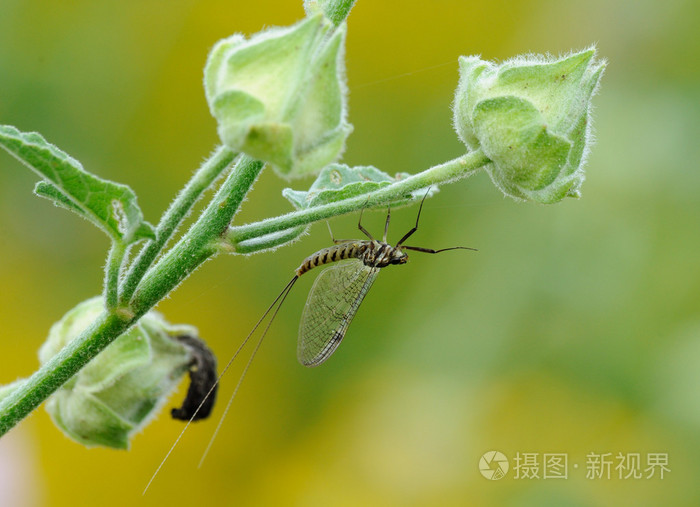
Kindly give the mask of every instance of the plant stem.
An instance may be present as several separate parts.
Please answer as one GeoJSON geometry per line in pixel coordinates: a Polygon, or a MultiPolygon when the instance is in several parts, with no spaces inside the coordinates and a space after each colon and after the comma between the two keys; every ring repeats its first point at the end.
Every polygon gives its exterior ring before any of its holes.
{"type": "Polygon", "coordinates": [[[380,189],[374,192],[311,208],[292,212],[288,214],[254,223],[235,227],[230,227],[224,239],[234,251],[239,252],[239,246],[243,247],[239,253],[249,253],[253,251],[247,243],[252,240],[274,233],[354,211],[364,208],[390,203],[404,198],[412,192],[436,184],[444,183],[469,176],[490,162],[480,149],[439,165],[380,189]]]}
{"type": "Polygon", "coordinates": [[[218,251],[213,240],[224,234],[238,208],[260,173],[264,163],[242,155],[230,174],[217,193],[197,221],[172,249],[167,252],[146,274],[137,287],[131,302],[131,308],[138,315],[143,314],[162,299],[203,262],[218,251]]]}
{"type": "Polygon", "coordinates": [[[117,240],[113,240],[110,249],[105,267],[104,293],[105,307],[109,310],[116,308],[118,303],[118,298],[119,278],[124,257],[126,250],[126,246],[124,242],[117,240]]]}
{"type": "Polygon", "coordinates": [[[122,284],[121,291],[121,304],[127,304],[142,277],[193,207],[204,191],[208,189],[222,172],[229,166],[237,155],[228,148],[221,146],[212,154],[196,172],[163,215],[156,230],[156,238],[144,247],[132,264],[122,284]]]}
{"type": "Polygon", "coordinates": [[[357,0],[326,0],[325,4],[321,1],[326,16],[337,26],[341,24],[346,18],[357,0]]]}
{"type": "Polygon", "coordinates": [[[19,383],[17,388],[10,393],[0,404],[0,436],[4,434],[42,403],[48,396],[54,392],[131,325],[136,320],[126,320],[116,314],[105,312],[87,329],[78,337],[70,342],[55,356],[24,382],[19,383]]]}

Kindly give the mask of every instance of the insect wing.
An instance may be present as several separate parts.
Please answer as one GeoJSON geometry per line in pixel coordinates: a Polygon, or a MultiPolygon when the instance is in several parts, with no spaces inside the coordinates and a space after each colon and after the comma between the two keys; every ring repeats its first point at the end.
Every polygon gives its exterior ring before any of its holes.
{"type": "Polygon", "coordinates": [[[297,355],[300,363],[309,367],[318,366],[331,356],[342,340],[363,299],[373,283],[380,269],[369,267],[355,259],[324,269],[316,279],[309,294],[301,319],[297,355]]]}

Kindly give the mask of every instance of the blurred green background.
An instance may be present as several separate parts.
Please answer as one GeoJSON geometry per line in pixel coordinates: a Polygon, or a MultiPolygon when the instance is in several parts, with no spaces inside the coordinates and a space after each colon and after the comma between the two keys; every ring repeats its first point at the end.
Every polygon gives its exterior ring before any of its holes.
{"type": "MultiPolygon", "coordinates": [[[[299,367],[294,356],[298,321],[311,280],[300,280],[276,321],[203,468],[195,467],[216,422],[194,424],[144,498],[140,492],[183,426],[170,420],[166,410],[134,440],[130,452],[84,448],[61,435],[41,408],[0,441],[0,505],[302,505],[698,505],[700,501],[700,368],[700,170],[700,76],[699,3],[687,1],[458,1],[412,2],[360,0],[350,16],[347,55],[351,122],[356,126],[343,160],[349,164],[372,164],[388,172],[416,172],[464,152],[451,127],[450,106],[457,81],[457,56],[475,54],[498,60],[528,52],[557,54],[595,44],[609,63],[595,106],[596,143],[589,159],[582,198],[547,207],[503,199],[484,173],[448,186],[426,204],[414,244],[437,248],[458,245],[477,246],[479,253],[453,252],[436,257],[413,254],[408,266],[383,271],[336,355],[318,370],[299,367]],[[586,478],[587,453],[667,453],[671,472],[661,479],[586,478]],[[567,453],[569,461],[568,480],[514,479],[515,453],[567,453]],[[478,472],[479,457],[495,449],[511,458],[511,472],[501,481],[488,481],[478,472]]],[[[209,47],[234,31],[250,34],[271,25],[288,25],[303,16],[301,0],[130,2],[3,0],[0,4],[0,122],[39,132],[101,176],[132,185],[147,218],[153,223],[218,139],[202,91],[201,73],[209,47]]],[[[0,154],[0,382],[9,382],[36,370],[38,349],[53,322],[74,305],[100,291],[107,240],[89,224],[30,195],[36,177],[5,154],[0,154]]],[[[195,324],[224,362],[306,255],[330,243],[325,224],[316,224],[302,241],[273,253],[248,257],[221,256],[195,273],[158,307],[171,321],[195,324]]],[[[279,191],[289,185],[268,171],[261,177],[237,219],[241,224],[290,210],[279,191]]],[[[415,219],[416,207],[395,211],[390,236],[397,240],[415,219]]],[[[332,220],[335,236],[355,236],[356,215],[332,220]]],[[[241,365],[222,384],[222,399],[230,394],[241,365]]],[[[383,214],[370,213],[366,226],[380,231],[383,214]]],[[[308,188],[311,179],[291,182],[293,188],[308,188]]]]}

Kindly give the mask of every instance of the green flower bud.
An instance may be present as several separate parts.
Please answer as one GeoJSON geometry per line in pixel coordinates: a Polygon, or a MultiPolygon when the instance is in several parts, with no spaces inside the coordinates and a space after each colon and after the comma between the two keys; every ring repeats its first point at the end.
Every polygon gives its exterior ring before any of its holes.
{"type": "Polygon", "coordinates": [[[514,198],[544,203],[555,203],[566,197],[579,197],[584,176],[583,167],[591,139],[590,118],[591,100],[605,66],[605,62],[594,62],[595,48],[590,49],[556,60],[540,57],[517,58],[497,65],[481,60],[477,57],[460,57],[460,80],[454,103],[454,124],[460,139],[472,150],[481,149],[492,162],[485,167],[493,182],[507,195],[514,198]]]}
{"type": "Polygon", "coordinates": [[[218,42],[209,55],[204,74],[205,91],[211,112],[218,122],[218,133],[223,143],[233,150],[240,151],[271,164],[280,175],[288,177],[300,176],[318,171],[340,155],[352,127],[346,121],[346,92],[343,53],[345,24],[336,29],[321,15],[316,15],[287,28],[277,28],[258,33],[247,40],[241,35],[237,34],[218,42]]]}
{"type": "MultiPolygon", "coordinates": [[[[168,324],[158,313],[150,312],[128,331],[120,336],[48,399],[46,407],[54,422],[67,436],[87,446],[101,445],[114,448],[127,449],[132,436],[146,425],[161,407],[184,374],[193,368],[202,369],[195,352],[186,342],[196,335],[196,329],[189,326],[175,326],[168,324]]],[[[94,298],[83,302],[71,310],[51,328],[48,338],[39,351],[40,361],[44,364],[76,337],[104,311],[102,298],[94,298]]]]}

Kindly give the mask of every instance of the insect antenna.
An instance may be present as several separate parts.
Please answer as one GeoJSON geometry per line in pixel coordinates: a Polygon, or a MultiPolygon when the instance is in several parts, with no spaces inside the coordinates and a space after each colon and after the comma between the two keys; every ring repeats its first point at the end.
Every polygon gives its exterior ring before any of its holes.
{"type": "Polygon", "coordinates": [[[198,468],[200,467],[211,447],[225,418],[243,380],[256,354],[260,347],[265,336],[283,303],[299,276],[295,275],[288,283],[264,313],[250,332],[236,350],[217,378],[215,382],[192,415],[153,474],[143,491],[141,495],[145,495],[147,491],[162,468],[199,412],[223,377],[227,372],[239,354],[250,339],[253,334],[271,311],[275,308],[271,318],[250,357],[228,402],[224,412],[220,419],[218,424],[199,463],[198,468]]]}
{"type": "Polygon", "coordinates": [[[402,245],[401,248],[403,250],[409,250],[421,252],[426,253],[435,254],[450,250],[463,249],[475,251],[479,251],[476,248],[459,246],[455,247],[451,247],[437,250],[427,248],[402,245]]]}

